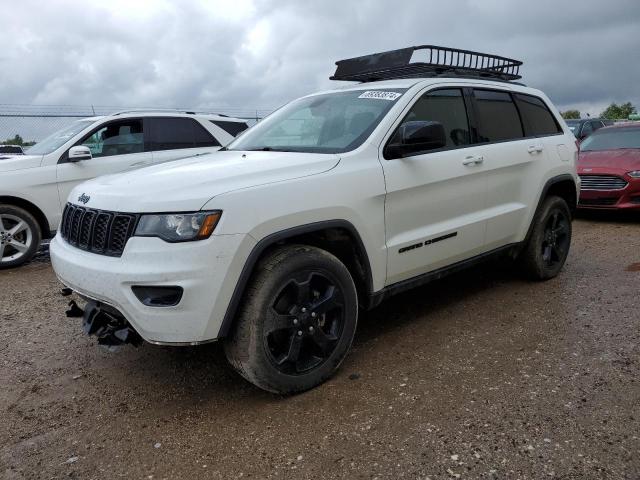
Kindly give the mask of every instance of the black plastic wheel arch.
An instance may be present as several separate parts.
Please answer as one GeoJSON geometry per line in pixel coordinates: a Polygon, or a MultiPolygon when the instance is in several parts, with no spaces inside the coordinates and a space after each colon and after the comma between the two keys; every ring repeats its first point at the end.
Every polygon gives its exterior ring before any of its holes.
{"type": "Polygon", "coordinates": [[[226,337],[230,332],[241,300],[250,278],[259,259],[266,249],[281,241],[304,234],[312,233],[334,228],[341,228],[347,230],[356,241],[356,245],[362,256],[366,282],[367,296],[373,292],[373,281],[369,258],[366,249],[358,232],[352,224],[345,220],[336,219],[316,222],[287,229],[270,234],[259,241],[254,247],[246,260],[228,306],[220,329],[218,334],[218,338],[226,337]]]}

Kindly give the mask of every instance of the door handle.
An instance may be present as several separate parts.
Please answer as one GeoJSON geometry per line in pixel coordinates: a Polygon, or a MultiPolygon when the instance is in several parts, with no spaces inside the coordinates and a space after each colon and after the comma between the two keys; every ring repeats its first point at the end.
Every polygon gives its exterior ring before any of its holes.
{"type": "Polygon", "coordinates": [[[532,154],[535,153],[541,153],[543,150],[543,146],[541,145],[532,145],[527,148],[528,153],[532,154]]]}
{"type": "Polygon", "coordinates": [[[467,156],[463,162],[463,165],[468,166],[472,166],[482,164],[484,160],[484,156],[476,156],[470,155],[472,156],[467,156]]]}

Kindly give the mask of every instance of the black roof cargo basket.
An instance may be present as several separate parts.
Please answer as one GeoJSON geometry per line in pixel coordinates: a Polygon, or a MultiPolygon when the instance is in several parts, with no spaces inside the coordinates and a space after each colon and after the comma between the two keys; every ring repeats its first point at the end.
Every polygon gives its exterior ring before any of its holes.
{"type": "Polygon", "coordinates": [[[521,78],[519,74],[520,61],[499,56],[465,50],[429,45],[421,45],[337,61],[335,74],[329,79],[334,80],[368,82],[391,79],[443,76],[458,76],[507,81],[517,80],[521,78]],[[419,61],[410,62],[416,51],[421,51],[417,56],[419,61]]]}

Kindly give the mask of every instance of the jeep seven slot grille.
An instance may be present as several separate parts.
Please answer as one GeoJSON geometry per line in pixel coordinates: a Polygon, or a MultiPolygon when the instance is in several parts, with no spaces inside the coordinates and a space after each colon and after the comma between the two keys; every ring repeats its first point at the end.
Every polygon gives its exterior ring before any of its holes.
{"type": "Polygon", "coordinates": [[[105,211],[85,208],[68,203],[64,210],[60,227],[60,234],[68,243],[80,249],[97,254],[120,257],[128,240],[133,236],[139,216],[134,214],[105,211]]]}

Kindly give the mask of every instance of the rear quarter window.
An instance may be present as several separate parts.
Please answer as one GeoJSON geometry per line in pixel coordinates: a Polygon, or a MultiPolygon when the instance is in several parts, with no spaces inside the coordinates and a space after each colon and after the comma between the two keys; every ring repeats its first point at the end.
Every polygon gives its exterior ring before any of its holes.
{"type": "Polygon", "coordinates": [[[230,134],[231,136],[235,137],[242,132],[248,128],[248,124],[243,122],[237,122],[217,120],[210,120],[211,123],[222,129],[226,132],[230,134]]]}
{"type": "Polygon", "coordinates": [[[474,98],[479,134],[479,142],[482,143],[503,141],[523,138],[523,130],[517,108],[508,92],[489,90],[474,89],[474,98]]]}
{"type": "Polygon", "coordinates": [[[515,98],[522,117],[525,136],[529,137],[536,136],[547,136],[562,133],[560,126],[547,106],[540,98],[534,96],[523,94],[514,94],[515,98]]]}

